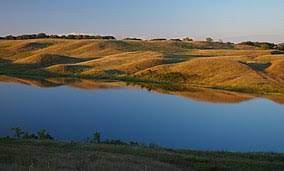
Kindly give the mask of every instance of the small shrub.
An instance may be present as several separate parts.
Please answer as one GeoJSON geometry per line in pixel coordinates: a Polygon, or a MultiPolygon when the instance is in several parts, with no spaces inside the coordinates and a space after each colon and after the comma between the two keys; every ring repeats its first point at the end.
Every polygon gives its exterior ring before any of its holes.
{"type": "Polygon", "coordinates": [[[276,51],[272,51],[271,54],[273,55],[284,54],[284,49],[283,51],[279,50],[274,50],[276,51]]]}
{"type": "Polygon", "coordinates": [[[142,39],[138,38],[126,38],[123,40],[129,40],[138,41],[142,41],[142,39]]]}
{"type": "Polygon", "coordinates": [[[172,41],[181,42],[183,40],[179,39],[169,39],[172,41]]]}
{"type": "Polygon", "coordinates": [[[193,39],[189,37],[187,37],[182,40],[184,41],[193,41],[193,39]]]}
{"type": "Polygon", "coordinates": [[[214,40],[210,37],[206,38],[206,41],[210,43],[214,42],[212,41],[214,40]]]}
{"type": "Polygon", "coordinates": [[[154,39],[149,40],[151,41],[166,41],[168,39],[162,38],[156,38],[154,39]]]}
{"type": "Polygon", "coordinates": [[[110,140],[106,140],[102,143],[106,144],[119,145],[127,145],[127,143],[122,141],[118,139],[112,139],[110,140]]]}
{"type": "Polygon", "coordinates": [[[38,139],[43,140],[53,140],[54,138],[48,133],[47,132],[45,129],[40,129],[42,130],[38,131],[37,135],[38,133],[38,139]]]}
{"type": "Polygon", "coordinates": [[[284,51],[284,43],[279,44],[277,45],[277,49],[280,50],[284,51]]]}
{"type": "Polygon", "coordinates": [[[14,127],[16,128],[11,128],[11,129],[14,133],[14,137],[18,139],[22,138],[23,134],[24,136],[24,131],[20,128],[18,127],[14,127]]]}
{"type": "Polygon", "coordinates": [[[101,133],[100,132],[96,132],[95,134],[94,132],[92,139],[91,138],[91,143],[97,143],[97,144],[101,143],[101,133]]]}

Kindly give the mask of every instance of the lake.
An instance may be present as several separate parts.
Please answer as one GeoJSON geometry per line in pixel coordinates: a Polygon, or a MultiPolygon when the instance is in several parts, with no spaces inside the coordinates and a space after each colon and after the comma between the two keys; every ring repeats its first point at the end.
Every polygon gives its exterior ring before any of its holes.
{"type": "Polygon", "coordinates": [[[101,132],[103,139],[120,139],[124,141],[136,141],[142,143],[152,143],[167,147],[179,149],[208,150],[221,150],[245,152],[258,151],[284,152],[284,106],[281,98],[262,98],[249,95],[214,90],[196,89],[181,92],[177,91],[165,91],[158,88],[154,90],[142,89],[137,86],[128,86],[124,83],[112,82],[107,83],[87,81],[74,82],[66,81],[57,82],[53,80],[39,82],[21,79],[13,80],[9,79],[0,83],[0,136],[13,135],[9,128],[20,127],[27,131],[34,132],[44,128],[57,139],[64,140],[83,140],[97,131],[101,132]]]}

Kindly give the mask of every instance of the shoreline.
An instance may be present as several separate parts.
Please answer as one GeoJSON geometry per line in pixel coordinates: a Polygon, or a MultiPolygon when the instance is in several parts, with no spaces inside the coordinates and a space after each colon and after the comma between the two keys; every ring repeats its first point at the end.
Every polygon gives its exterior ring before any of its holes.
{"type": "Polygon", "coordinates": [[[136,85],[154,85],[163,89],[163,88],[167,88],[163,90],[173,89],[177,89],[182,88],[182,89],[191,88],[201,88],[215,90],[226,91],[234,93],[244,93],[250,95],[257,96],[255,97],[262,96],[275,96],[284,97],[284,93],[280,92],[273,92],[267,91],[267,92],[259,90],[253,90],[249,88],[225,87],[221,86],[199,85],[201,84],[186,84],[180,83],[166,82],[158,81],[146,80],[135,77],[127,77],[129,76],[121,77],[100,77],[88,75],[56,75],[58,74],[48,76],[36,74],[28,74],[8,73],[4,73],[0,71],[0,76],[6,76],[31,79],[39,80],[42,79],[50,79],[48,78],[57,79],[82,79],[96,81],[104,81],[108,82],[117,81],[123,82],[136,85]]]}

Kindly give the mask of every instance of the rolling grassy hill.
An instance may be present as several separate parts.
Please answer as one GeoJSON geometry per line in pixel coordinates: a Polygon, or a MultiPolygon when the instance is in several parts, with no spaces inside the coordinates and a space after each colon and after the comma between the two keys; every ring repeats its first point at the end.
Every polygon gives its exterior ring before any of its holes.
{"type": "Polygon", "coordinates": [[[185,86],[195,86],[263,94],[284,94],[284,54],[273,55],[272,50],[263,50],[260,48],[252,46],[243,46],[224,43],[211,42],[144,41],[98,40],[75,40],[53,39],[31,39],[29,40],[0,40],[0,73],[3,75],[11,75],[41,77],[73,77],[100,78],[137,81],[144,82],[152,82],[164,84],[179,84],[185,86]]]}

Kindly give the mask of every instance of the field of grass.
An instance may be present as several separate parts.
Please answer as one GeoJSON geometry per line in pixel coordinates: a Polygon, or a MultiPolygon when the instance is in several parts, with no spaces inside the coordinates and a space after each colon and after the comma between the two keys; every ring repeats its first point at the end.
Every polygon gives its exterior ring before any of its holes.
{"type": "Polygon", "coordinates": [[[83,170],[87,171],[92,170],[119,170],[123,171],[128,170],[145,170],[149,171],[154,170],[159,170],[163,171],[170,170],[241,170],[284,170],[284,155],[273,153],[242,153],[220,152],[208,152],[184,150],[175,150],[163,148],[155,146],[148,146],[133,144],[122,144],[118,145],[112,144],[91,144],[85,143],[67,142],[40,140],[18,140],[9,138],[0,138],[0,170],[10,171],[19,170],[83,170]]]}
{"type": "Polygon", "coordinates": [[[65,77],[98,78],[144,82],[176,84],[186,86],[195,86],[226,90],[260,94],[276,94],[280,95],[284,94],[284,55],[272,53],[272,50],[264,50],[257,47],[252,47],[213,42],[195,42],[157,41],[113,40],[75,40],[53,39],[32,39],[28,40],[0,40],[0,75],[40,77],[44,78],[53,77],[65,77]]]}

